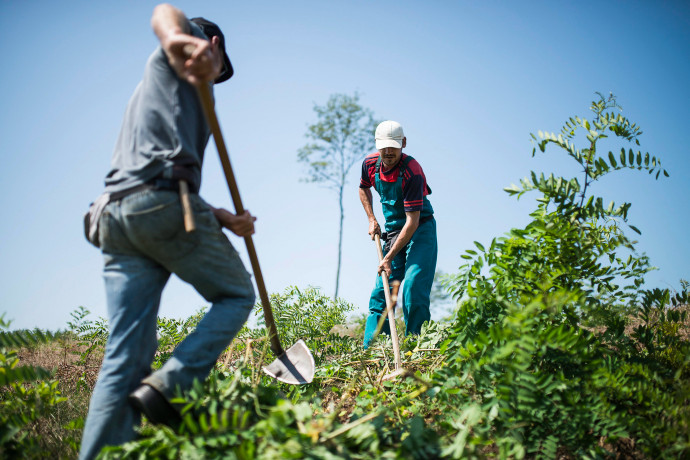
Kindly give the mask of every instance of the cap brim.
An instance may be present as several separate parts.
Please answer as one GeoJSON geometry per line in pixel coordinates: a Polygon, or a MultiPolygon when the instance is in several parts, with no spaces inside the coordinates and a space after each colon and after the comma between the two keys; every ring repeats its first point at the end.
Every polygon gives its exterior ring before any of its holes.
{"type": "Polygon", "coordinates": [[[215,81],[215,83],[220,83],[225,81],[231,78],[234,74],[234,70],[229,59],[227,54],[223,48],[223,56],[224,68],[219,76],[215,81]]]}
{"type": "Polygon", "coordinates": [[[402,140],[399,141],[394,139],[376,139],[376,142],[375,140],[377,150],[390,147],[397,148],[402,148],[402,140]]]}

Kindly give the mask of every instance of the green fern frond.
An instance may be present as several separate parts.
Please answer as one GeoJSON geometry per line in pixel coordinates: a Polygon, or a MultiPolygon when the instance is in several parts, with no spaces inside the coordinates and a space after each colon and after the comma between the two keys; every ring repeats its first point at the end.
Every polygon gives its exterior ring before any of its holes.
{"type": "Polygon", "coordinates": [[[0,347],[13,348],[18,348],[34,346],[43,343],[47,343],[55,337],[55,333],[43,331],[36,329],[32,331],[27,330],[13,331],[0,331],[0,347]]]}
{"type": "Polygon", "coordinates": [[[0,367],[0,387],[16,383],[30,382],[33,381],[47,379],[51,377],[51,372],[41,367],[25,366],[19,366],[17,367],[0,367]]]}

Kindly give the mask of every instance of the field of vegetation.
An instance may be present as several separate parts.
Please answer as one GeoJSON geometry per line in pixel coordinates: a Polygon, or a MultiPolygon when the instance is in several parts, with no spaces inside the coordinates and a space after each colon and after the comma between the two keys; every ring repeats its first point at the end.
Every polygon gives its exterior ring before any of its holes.
{"type": "MultiPolygon", "coordinates": [[[[361,321],[340,334],[354,305],[328,297],[312,287],[294,287],[270,297],[282,343],[289,345],[302,337],[314,355],[317,370],[313,383],[296,387],[278,383],[260,370],[272,357],[257,305],[258,328],[243,329],[217,363],[209,378],[176,400],[183,408],[183,424],[176,430],[144,423],[137,441],[103,450],[103,458],[371,459],[502,458],[641,458],[690,458],[690,322],[688,318],[688,282],[681,280],[678,290],[645,288],[644,277],[653,268],[645,255],[637,253],[631,234],[640,232],[628,222],[629,203],[605,204],[603,198],[590,195],[591,183],[624,169],[644,171],[657,178],[667,175],[655,156],[626,147],[639,144],[640,128],[622,116],[613,96],[600,96],[591,105],[592,119],[570,118],[559,132],[533,134],[535,156],[548,150],[567,154],[577,164],[576,175],[569,178],[535,173],[505,191],[517,197],[527,194],[537,198],[530,224],[466,249],[457,272],[446,276],[444,286],[458,303],[448,320],[428,323],[419,336],[406,337],[400,343],[405,373],[394,380],[382,380],[394,368],[391,339],[381,335],[369,350],[361,349],[361,321]],[[601,149],[613,142],[626,143],[624,148],[601,149]]],[[[5,319],[0,322],[0,458],[75,458],[91,393],[107,336],[107,320],[90,318],[88,310],[80,306],[61,332],[13,330],[5,319]]],[[[159,318],[160,348],[153,366],[158,368],[201,318],[203,310],[185,320],[159,318]]]]}

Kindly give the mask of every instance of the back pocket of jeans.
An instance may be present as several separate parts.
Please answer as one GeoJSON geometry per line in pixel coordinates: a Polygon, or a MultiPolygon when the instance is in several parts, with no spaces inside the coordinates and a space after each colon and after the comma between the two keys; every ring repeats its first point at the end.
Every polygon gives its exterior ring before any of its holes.
{"type": "Polygon", "coordinates": [[[195,232],[188,233],[185,229],[179,197],[175,194],[171,200],[164,200],[145,209],[141,209],[128,213],[125,217],[132,242],[142,251],[160,262],[181,258],[190,252],[197,246],[198,238],[195,232]]]}

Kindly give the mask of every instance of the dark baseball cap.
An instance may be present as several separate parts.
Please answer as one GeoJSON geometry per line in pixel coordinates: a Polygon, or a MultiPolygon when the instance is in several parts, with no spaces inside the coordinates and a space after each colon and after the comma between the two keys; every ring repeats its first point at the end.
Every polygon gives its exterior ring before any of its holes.
{"type": "Polygon", "coordinates": [[[189,20],[199,26],[204,34],[210,39],[214,36],[219,36],[220,48],[223,52],[224,67],[219,76],[215,81],[216,84],[226,81],[233,76],[234,71],[228,56],[225,45],[225,41],[223,33],[216,24],[201,17],[197,17],[189,20]]]}

